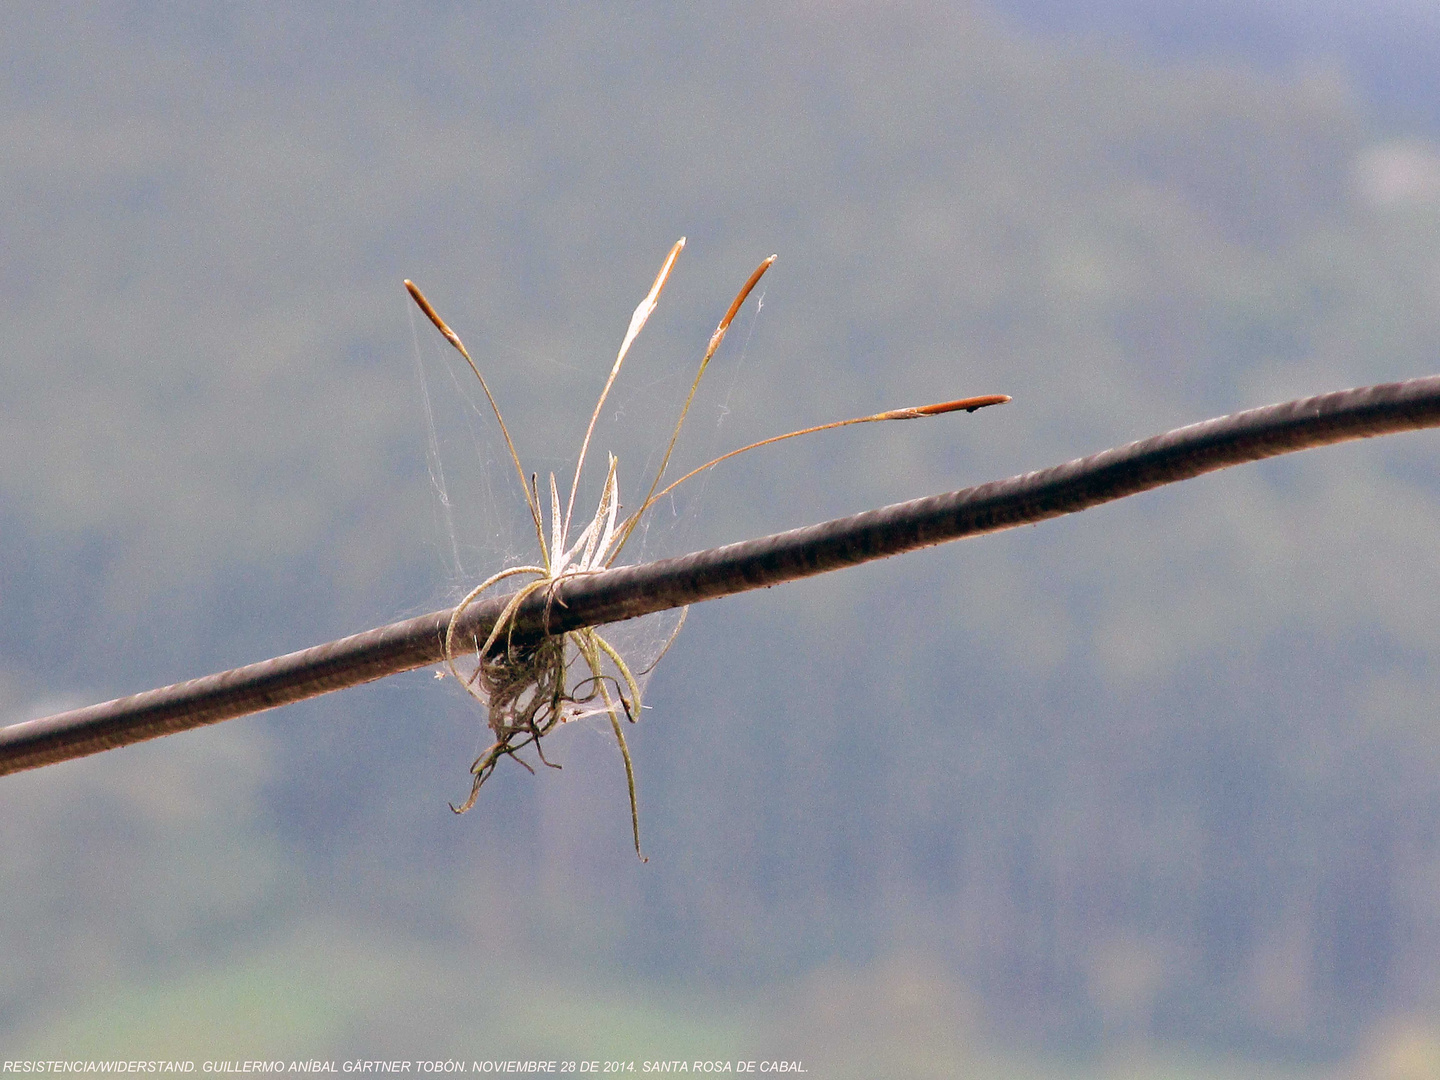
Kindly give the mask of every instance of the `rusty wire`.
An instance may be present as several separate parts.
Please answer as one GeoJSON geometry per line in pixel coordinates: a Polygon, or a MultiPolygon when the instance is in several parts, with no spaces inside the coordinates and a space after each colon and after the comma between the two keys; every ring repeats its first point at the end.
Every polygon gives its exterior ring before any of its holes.
{"type": "MultiPolygon", "coordinates": [[[[610,623],[813,575],[949,541],[1041,521],[1233,465],[1338,442],[1440,426],[1440,375],[1302,399],[1216,418],[1047,469],[680,557],[563,579],[555,586],[552,603],[539,593],[521,607],[514,624],[517,639],[610,623]]],[[[0,775],[67,760],[260,711],[442,661],[450,611],[446,609],[233,670],[0,729],[0,775]]],[[[502,596],[475,603],[462,614],[463,638],[485,638],[507,599],[502,596]]]]}

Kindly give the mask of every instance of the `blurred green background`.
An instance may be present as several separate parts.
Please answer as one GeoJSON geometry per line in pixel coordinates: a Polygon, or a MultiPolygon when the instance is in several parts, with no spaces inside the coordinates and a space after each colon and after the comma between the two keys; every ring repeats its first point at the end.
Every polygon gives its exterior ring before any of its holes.
{"type": "MultiPolygon", "coordinates": [[[[796,5],[46,5],[3,15],[0,185],[0,695],[7,723],[253,661],[444,605],[526,547],[500,448],[399,285],[417,280],[486,367],[529,468],[565,470],[631,312],[678,235],[690,244],[616,391],[602,435],[634,500],[718,316],[760,257],[781,257],[723,349],[681,449],[682,464],[791,427],[965,394],[1012,393],[1003,410],[830,434],[733,461],[660,513],[647,553],[707,546],[1034,469],[1241,407],[1440,370],[1440,19],[1421,6],[1195,4],[1183,19],[1141,3],[1099,5],[804,4],[796,5]]],[[[599,727],[556,736],[563,773],[502,769],[469,816],[453,817],[484,722],[451,686],[422,671],[278,712],[0,780],[0,1045],[4,1056],[788,1058],[823,1076],[1440,1076],[1440,440],[1424,433],[1344,446],[1219,474],[1077,516],[698,608],[650,684],[646,718],[632,734],[648,865],[634,859],[620,761],[599,727]]]]}

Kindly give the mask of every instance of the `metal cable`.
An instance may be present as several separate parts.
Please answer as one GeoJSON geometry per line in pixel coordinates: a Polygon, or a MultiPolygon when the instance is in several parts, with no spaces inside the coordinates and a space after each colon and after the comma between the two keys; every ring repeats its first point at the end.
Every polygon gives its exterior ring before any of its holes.
{"type": "MultiPolygon", "coordinates": [[[[1440,375],[1311,397],[1216,418],[1040,471],[676,558],[562,579],[548,604],[540,593],[520,608],[513,628],[518,639],[613,622],[830,571],[940,543],[1045,520],[1240,463],[1349,440],[1440,426],[1440,375]]],[[[451,610],[443,610],[233,670],[0,729],[0,775],[62,761],[271,708],[439,662],[451,610]]],[[[479,601],[466,610],[459,626],[465,640],[484,639],[504,607],[504,596],[479,601]]]]}

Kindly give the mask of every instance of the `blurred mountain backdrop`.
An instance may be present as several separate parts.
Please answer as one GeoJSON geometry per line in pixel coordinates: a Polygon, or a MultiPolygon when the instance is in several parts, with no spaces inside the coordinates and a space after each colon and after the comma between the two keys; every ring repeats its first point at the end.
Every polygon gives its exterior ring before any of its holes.
{"type": "MultiPolygon", "coordinates": [[[[0,38],[0,366],[0,694],[7,723],[233,666],[442,606],[523,548],[519,495],[467,385],[416,366],[447,361],[399,286],[415,278],[486,367],[529,468],[564,473],[632,310],[676,236],[690,245],[620,384],[603,435],[635,500],[716,319],[760,257],[781,256],[723,350],[681,451],[686,461],[809,423],[975,393],[1012,393],[1003,410],[825,435],[735,460],[660,514],[649,552],[706,546],[1030,470],[1249,405],[1440,371],[1440,17],[1424,7],[1095,7],[1015,3],[997,9],[946,4],[535,6],[50,5],[9,11],[0,38]],[[447,519],[435,469],[461,510],[447,519]]],[[[648,865],[634,859],[619,757],[599,727],[556,736],[560,773],[503,769],[468,816],[450,815],[484,735],[480,714],[425,671],[266,715],[0,780],[0,1040],[7,1056],[804,1056],[820,1075],[1131,1075],[1163,1061],[1197,1075],[1440,1076],[1440,438],[1427,433],[1345,446],[1219,474],[1078,516],[698,608],[650,684],[646,716],[632,736],[648,865]]]]}

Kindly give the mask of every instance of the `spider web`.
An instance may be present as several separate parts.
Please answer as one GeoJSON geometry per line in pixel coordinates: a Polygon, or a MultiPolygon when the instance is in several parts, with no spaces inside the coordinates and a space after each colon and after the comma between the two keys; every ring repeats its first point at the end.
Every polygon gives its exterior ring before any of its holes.
{"type": "MultiPolygon", "coordinates": [[[[539,562],[533,523],[505,443],[483,391],[462,358],[411,305],[414,370],[423,424],[431,517],[429,541],[443,574],[445,602],[456,603],[481,580],[505,568],[539,562]]],[[[679,361],[648,355],[641,364],[628,359],[597,425],[575,507],[570,540],[587,524],[600,493],[608,450],[616,447],[621,495],[626,511],[637,508],[650,484],[706,343],[703,338],[679,361]],[[663,422],[633,425],[636,415],[663,422]]],[[[597,375],[618,342],[599,342],[579,364],[493,344],[496,335],[456,326],[494,389],[527,475],[538,473],[549,541],[548,475],[553,469],[565,502],[584,423],[558,447],[535,446],[524,413],[501,396],[509,380],[491,373],[509,363],[541,370],[558,393],[580,401],[598,390],[597,375]]],[[[750,309],[735,321],[723,364],[713,365],[689,415],[677,451],[684,459],[709,460],[718,450],[765,299],[758,289],[750,309]]],[[[689,551],[709,477],[705,472],[654,504],[642,519],[615,565],[659,559],[689,551]]],[[[684,616],[678,612],[664,612],[604,628],[604,635],[625,658],[643,691],[684,616]]],[[[565,725],[603,733],[614,751],[608,724],[603,717],[565,725]]],[[[483,721],[476,726],[476,753],[481,752],[489,734],[483,721]]],[[[684,475],[673,459],[666,478],[684,475]]]]}

